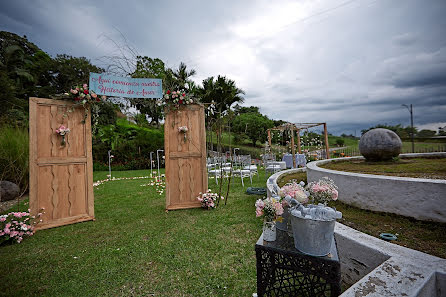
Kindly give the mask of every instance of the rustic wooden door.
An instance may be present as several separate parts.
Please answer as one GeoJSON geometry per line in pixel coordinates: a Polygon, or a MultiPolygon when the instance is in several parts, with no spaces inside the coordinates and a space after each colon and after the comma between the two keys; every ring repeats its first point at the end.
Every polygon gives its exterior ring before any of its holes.
{"type": "Polygon", "coordinates": [[[166,112],[166,116],[164,129],[165,133],[166,188],[166,209],[170,210],[188,208],[200,207],[201,205],[197,198],[200,192],[206,192],[208,185],[206,162],[206,142],[204,110],[203,106],[194,104],[182,107],[177,111],[166,112]],[[186,133],[180,132],[178,127],[186,126],[188,130],[186,133]]]}
{"type": "Polygon", "coordinates": [[[37,214],[40,209],[44,208],[43,222],[39,223],[36,229],[43,229],[90,220],[94,219],[93,175],[92,164],[92,153],[90,113],[83,124],[84,108],[75,108],[71,113],[66,110],[71,108],[72,103],[66,101],[35,98],[30,98],[30,204],[31,214],[37,214]],[[62,137],[55,132],[62,124],[71,130],[66,137],[66,144],[62,146],[62,137]]]}

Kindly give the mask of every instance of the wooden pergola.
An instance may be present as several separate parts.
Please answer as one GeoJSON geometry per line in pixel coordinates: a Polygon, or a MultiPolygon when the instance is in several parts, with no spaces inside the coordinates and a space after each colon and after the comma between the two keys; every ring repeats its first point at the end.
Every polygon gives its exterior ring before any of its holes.
{"type": "Polygon", "coordinates": [[[268,143],[270,147],[272,146],[271,139],[271,130],[280,131],[285,131],[290,130],[292,131],[291,136],[291,143],[293,163],[293,167],[296,167],[295,151],[294,142],[294,131],[298,132],[297,133],[297,139],[298,153],[301,154],[300,137],[300,130],[304,129],[308,129],[314,127],[323,125],[324,129],[325,147],[327,159],[330,159],[328,139],[327,127],[326,123],[286,123],[276,127],[267,130],[268,136],[268,143]]]}

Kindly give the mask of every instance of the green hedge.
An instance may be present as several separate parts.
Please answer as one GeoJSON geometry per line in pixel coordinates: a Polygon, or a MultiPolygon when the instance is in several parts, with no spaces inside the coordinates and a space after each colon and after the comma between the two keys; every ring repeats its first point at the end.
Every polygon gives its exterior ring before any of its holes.
{"type": "Polygon", "coordinates": [[[114,156],[112,163],[112,170],[133,170],[150,168],[150,152],[155,152],[159,149],[164,149],[164,134],[163,129],[141,127],[130,123],[125,120],[121,119],[117,121],[116,126],[112,125],[104,126],[100,127],[98,133],[95,137],[93,144],[93,150],[94,170],[108,170],[108,150],[112,150],[111,154],[114,156]]]}
{"type": "Polygon", "coordinates": [[[0,128],[0,180],[5,180],[18,184],[23,194],[28,190],[29,182],[29,139],[28,130],[26,129],[4,126],[0,128]]]}

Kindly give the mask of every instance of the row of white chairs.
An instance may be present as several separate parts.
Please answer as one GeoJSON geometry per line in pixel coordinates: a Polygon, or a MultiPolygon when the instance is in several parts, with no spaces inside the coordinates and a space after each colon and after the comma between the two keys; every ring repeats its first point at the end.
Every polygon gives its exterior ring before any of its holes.
{"type": "Polygon", "coordinates": [[[257,165],[252,164],[251,157],[250,155],[236,155],[231,159],[224,156],[209,158],[207,163],[208,171],[209,176],[213,176],[218,185],[218,178],[240,177],[243,188],[244,186],[244,179],[249,178],[252,185],[252,178],[254,175],[258,175],[257,165]]]}

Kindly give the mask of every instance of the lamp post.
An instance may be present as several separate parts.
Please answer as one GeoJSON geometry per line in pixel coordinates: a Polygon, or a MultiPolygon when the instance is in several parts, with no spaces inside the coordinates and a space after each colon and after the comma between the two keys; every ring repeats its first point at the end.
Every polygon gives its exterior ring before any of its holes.
{"type": "Polygon", "coordinates": [[[405,107],[406,107],[410,113],[411,119],[411,135],[412,149],[412,153],[414,153],[414,135],[413,118],[413,108],[412,104],[410,104],[410,108],[408,105],[404,104],[401,105],[405,107]]]}

